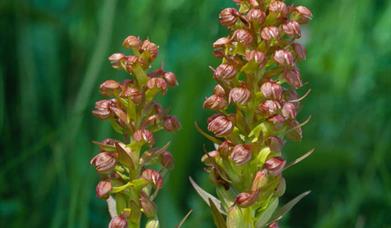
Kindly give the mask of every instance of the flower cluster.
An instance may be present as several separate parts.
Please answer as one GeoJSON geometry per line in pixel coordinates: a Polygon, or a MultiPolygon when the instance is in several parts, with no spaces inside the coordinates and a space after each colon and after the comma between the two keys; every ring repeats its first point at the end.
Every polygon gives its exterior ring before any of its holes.
{"type": "Polygon", "coordinates": [[[299,61],[305,59],[306,52],[303,46],[294,41],[302,36],[300,25],[309,21],[312,16],[311,11],[303,6],[288,6],[281,0],[233,0],[239,5],[240,9],[230,8],[223,9],[219,16],[219,22],[230,30],[229,36],[218,39],[213,45],[215,56],[222,59],[222,63],[213,70],[214,78],[217,82],[212,95],[206,98],[203,107],[217,112],[208,119],[208,130],[214,134],[208,136],[216,145],[216,149],[205,154],[202,159],[217,187],[217,193],[227,218],[227,224],[231,227],[262,227],[268,225],[276,227],[276,220],[270,221],[270,216],[278,205],[278,198],[285,192],[285,181],[281,174],[287,162],[283,159],[282,148],[286,139],[300,141],[302,137],[301,124],[296,120],[300,99],[296,90],[303,86],[299,70],[295,64],[299,61]]]}
{"type": "Polygon", "coordinates": [[[115,212],[108,227],[139,227],[142,214],[146,216],[151,227],[157,227],[158,223],[156,212],[156,207],[153,201],[163,184],[163,177],[166,172],[173,164],[172,155],[166,150],[168,145],[161,148],[155,148],[154,133],[161,130],[170,132],[178,129],[180,125],[176,117],[169,115],[154,99],[160,93],[165,94],[168,88],[177,85],[176,76],[171,72],[165,72],[162,68],[152,71],[148,70],[158,54],[158,46],[148,40],[143,41],[134,36],[129,36],[123,42],[124,48],[132,50],[133,54],[128,56],[121,53],[116,53],[110,56],[109,60],[114,68],[130,74],[132,78],[119,82],[112,80],[107,80],[100,85],[100,94],[110,98],[97,101],[93,113],[97,118],[110,121],[114,130],[124,136],[124,141],[107,138],[101,142],[96,142],[101,151],[90,162],[101,176],[101,181],[97,184],[96,191],[97,197],[114,201],[116,213],[115,212]]]}

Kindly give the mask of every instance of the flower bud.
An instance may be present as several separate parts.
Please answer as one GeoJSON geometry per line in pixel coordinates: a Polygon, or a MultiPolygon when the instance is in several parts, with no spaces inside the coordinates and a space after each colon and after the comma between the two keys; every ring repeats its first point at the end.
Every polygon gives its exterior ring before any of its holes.
{"type": "Polygon", "coordinates": [[[112,54],[112,55],[108,57],[108,59],[112,65],[113,68],[117,69],[121,67],[121,61],[124,60],[125,56],[124,54],[120,53],[116,53],[112,54]]]}
{"type": "Polygon", "coordinates": [[[212,132],[217,136],[222,136],[227,135],[231,133],[233,129],[233,123],[224,115],[214,115],[208,119],[208,130],[212,132]]]}
{"type": "Polygon", "coordinates": [[[220,64],[216,69],[214,72],[214,76],[218,79],[224,80],[234,78],[237,72],[234,66],[227,64],[220,64]]]}
{"type": "Polygon", "coordinates": [[[163,185],[163,179],[159,172],[151,169],[147,169],[143,171],[142,176],[145,179],[149,181],[154,185],[156,189],[161,189],[163,185]]]}
{"type": "Polygon", "coordinates": [[[223,38],[220,38],[213,43],[213,48],[223,48],[227,45],[231,43],[231,39],[230,39],[226,37],[221,37],[223,38]]]}
{"type": "Polygon", "coordinates": [[[288,125],[290,128],[287,133],[286,136],[288,139],[295,141],[300,141],[302,138],[302,130],[300,124],[297,120],[293,120],[293,119],[288,122],[288,125]]]}
{"type": "Polygon", "coordinates": [[[250,97],[251,92],[245,87],[238,87],[231,89],[231,90],[229,94],[229,100],[230,104],[232,102],[244,105],[245,104],[247,103],[250,97]]]}
{"type": "Polygon", "coordinates": [[[238,18],[239,13],[236,9],[232,8],[226,8],[222,10],[219,15],[219,20],[222,25],[227,27],[231,26],[235,24],[238,18]]]}
{"type": "Polygon", "coordinates": [[[264,165],[267,170],[273,175],[276,175],[274,176],[280,175],[286,163],[286,161],[281,157],[272,157],[266,161],[264,165]]]}
{"type": "Polygon", "coordinates": [[[152,89],[156,88],[162,90],[164,93],[167,89],[167,82],[162,78],[150,78],[147,83],[147,87],[150,89],[152,89]]]}
{"type": "Polygon", "coordinates": [[[180,128],[180,124],[176,117],[174,116],[168,116],[164,118],[163,126],[165,130],[170,132],[175,131],[180,128]]]}
{"type": "Polygon", "coordinates": [[[92,111],[92,114],[98,118],[104,120],[102,119],[107,119],[113,116],[113,114],[109,108],[115,104],[113,101],[114,100],[100,100],[96,102],[95,106],[95,110],[92,111]]]}
{"type": "Polygon", "coordinates": [[[305,59],[306,57],[306,49],[303,47],[304,46],[298,43],[293,43],[292,46],[296,54],[299,59],[305,59]]]}
{"type": "Polygon", "coordinates": [[[99,198],[103,199],[107,199],[109,197],[109,193],[110,193],[112,189],[112,185],[110,181],[104,180],[103,180],[99,182],[96,187],[96,196],[99,198]]]}
{"type": "Polygon", "coordinates": [[[154,202],[150,199],[148,197],[143,191],[140,197],[140,202],[142,209],[143,213],[149,218],[155,217],[156,215],[156,206],[154,202]]]}
{"type": "Polygon", "coordinates": [[[279,35],[279,29],[276,27],[270,26],[272,27],[266,27],[262,29],[261,34],[261,38],[264,40],[268,41],[272,39],[278,39],[279,35]]]}
{"type": "Polygon", "coordinates": [[[178,84],[177,81],[175,74],[172,72],[167,72],[163,74],[163,77],[166,81],[169,86],[173,86],[172,87],[177,85],[178,84]]]}
{"type": "Polygon", "coordinates": [[[254,50],[250,50],[252,51],[246,51],[245,56],[246,60],[249,61],[255,62],[256,63],[261,65],[259,66],[262,66],[265,60],[265,54],[262,52],[254,50]]]}
{"type": "Polygon", "coordinates": [[[112,96],[117,92],[120,87],[120,84],[117,82],[113,80],[105,80],[100,86],[100,91],[102,95],[108,96],[112,96]]]}
{"type": "Polygon", "coordinates": [[[124,218],[121,214],[120,216],[116,216],[112,218],[108,226],[110,228],[127,228],[128,226],[128,224],[126,218],[124,218]]]}
{"type": "Polygon", "coordinates": [[[154,43],[150,42],[149,40],[145,40],[142,45],[141,48],[141,50],[145,53],[147,53],[152,60],[155,59],[158,54],[158,46],[154,43]]]}
{"type": "Polygon", "coordinates": [[[229,141],[225,141],[219,145],[217,149],[218,153],[224,157],[226,157],[231,154],[233,148],[233,144],[229,141]]]}
{"type": "Polygon", "coordinates": [[[279,64],[283,66],[293,66],[294,62],[294,59],[292,53],[288,51],[284,50],[277,50],[274,55],[274,60],[279,64]]]}
{"type": "Polygon", "coordinates": [[[288,9],[285,3],[281,1],[274,1],[270,3],[269,8],[269,12],[277,14],[279,16],[286,16],[288,12],[288,9]]]}
{"type": "Polygon", "coordinates": [[[279,102],[272,100],[267,100],[258,107],[259,111],[267,116],[271,116],[275,114],[280,110],[281,106],[279,102]]]}
{"type": "Polygon", "coordinates": [[[106,152],[101,152],[91,159],[90,164],[94,166],[97,172],[104,174],[110,173],[114,168],[116,164],[116,160],[114,156],[114,154],[106,152]]]}
{"type": "Polygon", "coordinates": [[[208,164],[212,162],[214,158],[218,156],[219,154],[219,152],[215,150],[213,151],[211,151],[207,153],[202,156],[201,161],[206,164],[208,164]]]}
{"type": "Polygon", "coordinates": [[[251,192],[243,192],[238,194],[235,200],[235,204],[236,204],[240,207],[248,207],[252,205],[257,199],[259,195],[259,191],[255,191],[251,192]]]}
{"type": "Polygon", "coordinates": [[[259,9],[250,9],[247,14],[247,19],[251,22],[259,24],[262,24],[264,21],[266,17],[266,13],[259,9]]]}
{"type": "Polygon", "coordinates": [[[278,115],[275,115],[269,118],[268,121],[270,121],[272,124],[273,122],[274,128],[279,129],[283,126],[281,124],[285,122],[286,119],[281,115],[277,114],[278,115]]]}
{"type": "Polygon", "coordinates": [[[281,111],[282,115],[287,119],[293,119],[295,118],[297,114],[296,105],[292,103],[288,102],[284,103],[282,108],[281,111]]]}
{"type": "Polygon", "coordinates": [[[124,46],[122,47],[129,48],[139,49],[141,46],[142,41],[141,41],[139,37],[133,36],[128,36],[123,42],[122,44],[124,46]]]}
{"type": "Polygon", "coordinates": [[[242,165],[246,163],[250,160],[252,156],[249,145],[245,145],[239,144],[234,147],[230,156],[231,160],[237,165],[242,165]]]}
{"type": "Polygon", "coordinates": [[[298,22],[303,24],[304,23],[305,23],[312,19],[312,12],[307,8],[303,6],[297,6],[295,9],[298,14],[298,22]]]}
{"type": "Polygon", "coordinates": [[[275,222],[271,223],[268,227],[269,228],[279,228],[279,226],[277,222],[275,222]]]}
{"type": "Polygon", "coordinates": [[[217,84],[214,89],[214,95],[220,96],[223,97],[225,96],[225,91],[223,87],[221,85],[217,84]]]}
{"type": "Polygon", "coordinates": [[[301,76],[299,71],[296,66],[291,69],[287,69],[284,73],[284,77],[287,82],[291,85],[296,88],[298,88],[302,87],[303,84],[302,83],[301,76]]]}
{"type": "Polygon", "coordinates": [[[209,97],[204,101],[203,107],[208,109],[215,110],[221,110],[226,108],[228,104],[227,105],[227,101],[222,97],[217,95],[213,95],[209,97]]]}
{"type": "Polygon", "coordinates": [[[271,151],[276,152],[281,152],[282,148],[284,144],[283,140],[280,138],[276,136],[271,136],[267,139],[266,144],[271,150],[271,151]]]}
{"type": "Polygon", "coordinates": [[[154,139],[153,135],[149,130],[145,129],[139,129],[134,132],[133,137],[135,141],[150,144],[154,144],[154,139]]]}
{"type": "Polygon", "coordinates": [[[270,99],[279,100],[282,98],[283,88],[277,83],[273,81],[268,81],[264,83],[263,83],[260,89],[264,97],[270,99]]]}
{"type": "Polygon", "coordinates": [[[110,107],[110,109],[115,115],[115,117],[123,123],[126,124],[128,123],[128,118],[127,120],[128,116],[127,115],[122,109],[114,107],[110,107]]]}
{"type": "Polygon", "coordinates": [[[299,37],[301,36],[301,31],[299,23],[295,21],[290,21],[285,24],[282,25],[283,31],[288,35],[290,35],[298,38],[299,37]]]}
{"type": "Polygon", "coordinates": [[[126,87],[125,90],[123,90],[120,96],[128,97],[136,104],[140,104],[142,102],[144,95],[137,89],[133,87],[126,87]]]}
{"type": "Polygon", "coordinates": [[[234,32],[234,34],[235,40],[244,45],[250,45],[252,43],[253,39],[253,37],[250,32],[244,29],[239,29],[234,32]]]}
{"type": "Polygon", "coordinates": [[[258,190],[264,187],[268,181],[267,170],[263,169],[264,170],[261,170],[256,173],[254,178],[252,184],[251,190],[254,191],[258,190]]]}
{"type": "Polygon", "coordinates": [[[172,154],[166,151],[163,151],[160,155],[160,159],[162,166],[168,169],[172,168],[174,164],[173,159],[173,158],[172,154]]]}
{"type": "Polygon", "coordinates": [[[140,58],[139,58],[136,56],[129,56],[126,58],[125,65],[125,70],[129,73],[131,73],[133,70],[134,65],[138,63],[140,58]]]}

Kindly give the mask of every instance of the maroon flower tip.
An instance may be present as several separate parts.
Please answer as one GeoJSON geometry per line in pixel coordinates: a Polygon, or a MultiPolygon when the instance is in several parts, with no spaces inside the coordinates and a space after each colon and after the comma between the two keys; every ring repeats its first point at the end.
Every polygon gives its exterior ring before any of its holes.
{"type": "Polygon", "coordinates": [[[215,78],[218,79],[222,80],[231,79],[235,76],[237,72],[234,66],[227,64],[220,64],[216,69],[214,73],[215,78]]]}
{"type": "Polygon", "coordinates": [[[91,159],[90,164],[94,166],[97,171],[97,172],[107,174],[105,173],[110,173],[114,168],[116,164],[116,160],[114,154],[106,152],[101,152],[91,159]]]}
{"type": "Polygon", "coordinates": [[[262,84],[260,89],[265,98],[277,100],[279,100],[282,98],[283,88],[277,83],[273,81],[268,81],[262,84]]]}
{"type": "Polygon", "coordinates": [[[244,45],[249,45],[253,42],[253,38],[252,34],[248,31],[244,29],[239,29],[234,32],[234,34],[235,40],[244,45]]]}
{"type": "Polygon", "coordinates": [[[150,56],[152,60],[157,57],[158,53],[158,46],[154,43],[148,40],[145,40],[142,45],[141,48],[141,50],[145,53],[146,53],[150,56]]]}
{"type": "Polygon", "coordinates": [[[251,192],[243,192],[238,194],[235,200],[235,204],[236,204],[240,207],[248,207],[252,205],[257,199],[259,195],[259,191],[255,191],[251,192]]]}
{"type": "Polygon", "coordinates": [[[100,86],[100,91],[102,95],[111,96],[113,96],[116,91],[120,88],[120,84],[117,82],[113,80],[105,80],[100,86]]]}
{"type": "Polygon", "coordinates": [[[109,196],[110,191],[111,193],[112,187],[111,181],[103,180],[99,182],[96,187],[96,196],[99,198],[103,199],[107,199],[109,196]]]}
{"type": "Polygon", "coordinates": [[[133,138],[135,141],[149,144],[153,145],[155,141],[154,140],[153,134],[148,130],[146,129],[138,129],[140,130],[136,130],[133,135],[133,138]]]}
{"type": "Polygon", "coordinates": [[[207,109],[216,110],[221,110],[226,108],[228,104],[224,97],[220,96],[214,94],[206,99],[203,104],[203,107],[207,109]]]}
{"type": "Polygon", "coordinates": [[[245,164],[250,160],[252,156],[249,145],[245,145],[239,144],[234,147],[230,156],[231,160],[237,165],[241,165],[245,164]]]}
{"type": "Polygon", "coordinates": [[[222,25],[227,26],[231,26],[235,24],[238,18],[239,12],[234,8],[226,8],[222,10],[219,15],[219,20],[222,25]]]}
{"type": "Polygon", "coordinates": [[[304,46],[298,43],[293,43],[292,46],[296,54],[299,59],[305,59],[306,57],[306,49],[303,47],[304,46]]]}
{"type": "Polygon", "coordinates": [[[282,108],[281,111],[282,114],[284,118],[289,119],[294,119],[296,117],[297,113],[297,109],[295,104],[289,102],[285,102],[287,103],[284,103],[282,108]]]}
{"type": "Polygon", "coordinates": [[[238,87],[230,90],[229,96],[229,100],[230,104],[232,102],[244,105],[245,104],[247,103],[250,97],[251,93],[246,87],[238,87]]]}
{"type": "Polygon", "coordinates": [[[172,168],[174,165],[173,157],[172,154],[166,151],[163,151],[160,156],[160,159],[162,166],[168,169],[172,168]]]}
{"type": "Polygon", "coordinates": [[[288,35],[289,35],[293,36],[297,38],[301,36],[301,32],[300,25],[298,22],[294,21],[290,21],[285,24],[282,25],[283,31],[288,35]]]}
{"type": "Polygon", "coordinates": [[[297,6],[295,9],[298,14],[299,14],[299,19],[297,20],[301,23],[305,23],[312,19],[312,12],[307,8],[303,6],[297,6]]]}
{"type": "Polygon", "coordinates": [[[175,116],[168,116],[164,118],[163,126],[165,130],[170,131],[168,132],[175,131],[180,128],[180,124],[178,120],[175,116]]]}
{"type": "Polygon", "coordinates": [[[266,17],[266,13],[259,9],[250,9],[247,14],[247,19],[251,22],[259,24],[262,24],[264,21],[266,17]]]}
{"type": "Polygon", "coordinates": [[[233,129],[233,124],[229,119],[229,118],[224,115],[214,115],[208,119],[208,130],[212,132],[217,136],[223,136],[227,135],[231,133],[233,129]]]}
{"type": "Polygon", "coordinates": [[[116,53],[112,54],[112,55],[108,57],[108,59],[112,65],[113,68],[117,69],[121,67],[121,61],[125,59],[125,55],[121,53],[116,53]]]}
{"type": "Polygon", "coordinates": [[[222,48],[231,43],[231,40],[230,39],[226,37],[221,37],[223,38],[220,38],[213,43],[213,48],[222,48]]]}
{"type": "Polygon", "coordinates": [[[286,16],[287,12],[288,12],[288,8],[284,2],[280,1],[274,1],[270,3],[269,8],[269,12],[275,13],[281,16],[286,16]]]}
{"type": "Polygon", "coordinates": [[[284,50],[277,50],[274,55],[274,60],[279,64],[283,66],[293,66],[294,64],[294,59],[292,53],[288,51],[284,50]]]}
{"type": "Polygon", "coordinates": [[[157,171],[151,169],[147,169],[143,171],[142,176],[145,179],[151,182],[157,189],[161,189],[163,185],[163,179],[160,173],[157,171]]]}
{"type": "Polygon", "coordinates": [[[177,85],[178,84],[177,81],[175,74],[172,72],[165,72],[163,75],[163,77],[166,81],[169,86],[173,86],[172,87],[177,85]]]}
{"type": "Polygon", "coordinates": [[[131,35],[124,39],[123,43],[121,44],[126,48],[130,48],[139,49],[141,46],[142,42],[139,37],[133,36],[131,35]]]}
{"type": "Polygon", "coordinates": [[[271,150],[272,151],[277,152],[281,152],[282,148],[284,144],[283,140],[280,138],[276,136],[271,136],[267,139],[266,144],[271,150]]]}
{"type": "Polygon", "coordinates": [[[269,159],[264,163],[265,167],[268,171],[274,175],[280,175],[286,163],[286,161],[281,157],[274,157],[269,159]]]}
{"type": "Polygon", "coordinates": [[[167,89],[167,82],[162,78],[150,78],[147,83],[147,87],[150,89],[152,89],[156,88],[162,90],[164,93],[167,89]]]}
{"type": "Polygon", "coordinates": [[[266,27],[262,29],[261,34],[261,38],[264,40],[268,41],[272,39],[278,39],[279,35],[279,29],[276,27],[272,26],[270,27],[266,27]]]}
{"type": "Polygon", "coordinates": [[[217,84],[214,89],[214,95],[220,96],[223,97],[225,96],[225,91],[223,87],[221,85],[217,84]]]}
{"type": "Polygon", "coordinates": [[[271,116],[277,113],[281,108],[281,106],[279,102],[274,100],[266,100],[266,101],[261,104],[260,104],[258,108],[260,112],[267,116],[271,116]]]}
{"type": "Polygon", "coordinates": [[[287,82],[292,86],[295,88],[299,88],[303,86],[300,73],[297,67],[292,67],[294,68],[289,69],[284,72],[284,77],[287,82]]]}
{"type": "Polygon", "coordinates": [[[126,218],[124,218],[124,217],[120,215],[121,216],[116,216],[112,218],[108,226],[110,228],[127,228],[128,226],[128,224],[126,218]]]}
{"type": "Polygon", "coordinates": [[[254,50],[250,50],[252,51],[246,51],[245,56],[245,57],[247,61],[252,61],[258,64],[260,64],[261,67],[265,60],[265,54],[262,52],[254,50]]]}

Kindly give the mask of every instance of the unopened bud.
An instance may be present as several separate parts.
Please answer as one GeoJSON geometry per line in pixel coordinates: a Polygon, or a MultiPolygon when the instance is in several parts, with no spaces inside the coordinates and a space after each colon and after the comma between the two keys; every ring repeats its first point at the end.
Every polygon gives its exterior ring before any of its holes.
{"type": "Polygon", "coordinates": [[[245,145],[239,144],[234,147],[230,156],[231,160],[237,165],[242,165],[246,163],[250,160],[251,160],[252,155],[250,150],[249,145],[245,145]]]}
{"type": "Polygon", "coordinates": [[[141,46],[142,42],[139,37],[133,36],[129,36],[123,41],[122,45],[126,48],[130,48],[139,49],[141,46]]]}
{"type": "Polygon", "coordinates": [[[255,176],[252,183],[252,188],[251,186],[252,191],[255,191],[264,187],[268,181],[267,170],[263,169],[263,170],[258,171],[255,176]]]}
{"type": "Polygon", "coordinates": [[[279,228],[279,226],[277,222],[275,222],[271,223],[268,227],[269,228],[279,228]]]}
{"type": "Polygon", "coordinates": [[[286,16],[288,9],[285,3],[281,1],[274,1],[270,3],[269,8],[269,12],[277,14],[279,16],[286,16]]]}
{"type": "Polygon", "coordinates": [[[281,152],[282,148],[284,144],[283,140],[280,138],[276,136],[271,136],[267,139],[266,144],[271,150],[271,151],[276,152],[281,152]]]}
{"type": "Polygon", "coordinates": [[[294,62],[294,59],[292,53],[288,51],[284,50],[277,50],[274,55],[274,60],[279,64],[285,66],[293,66],[294,62]]]}
{"type": "Polygon", "coordinates": [[[203,105],[203,107],[208,109],[215,110],[221,110],[226,108],[228,104],[224,97],[216,95],[211,95],[213,96],[208,97],[205,101],[203,105]]]}
{"type": "Polygon", "coordinates": [[[163,179],[159,172],[151,169],[147,169],[143,171],[142,176],[145,179],[149,181],[154,185],[156,189],[161,189],[163,185],[163,179]]]}
{"type": "Polygon", "coordinates": [[[259,24],[262,24],[264,21],[266,17],[266,13],[259,9],[250,9],[247,14],[247,19],[251,22],[259,24]]]}
{"type": "Polygon", "coordinates": [[[148,197],[143,191],[140,197],[140,202],[143,212],[148,218],[155,217],[156,215],[156,206],[154,202],[150,199],[148,197]]]}
{"type": "Polygon", "coordinates": [[[202,156],[201,161],[206,164],[212,163],[210,162],[214,160],[213,159],[219,155],[219,152],[215,150],[213,151],[211,151],[207,153],[202,156]]]}
{"type": "Polygon", "coordinates": [[[229,156],[231,153],[234,146],[230,141],[225,141],[219,145],[217,149],[218,153],[225,157],[229,156]]]}
{"type": "Polygon", "coordinates": [[[128,97],[136,104],[140,104],[142,101],[144,96],[143,95],[139,90],[133,87],[126,87],[126,88],[121,94],[121,96],[128,97]]]}
{"type": "Polygon", "coordinates": [[[110,173],[114,168],[116,164],[116,160],[114,156],[114,154],[106,152],[101,152],[91,159],[90,164],[94,166],[97,172],[104,174],[110,173]]]}
{"type": "Polygon", "coordinates": [[[108,226],[110,228],[127,228],[128,226],[128,224],[126,218],[124,218],[121,214],[120,216],[116,216],[112,218],[108,226]]]}
{"type": "Polygon", "coordinates": [[[174,164],[173,159],[173,158],[172,154],[166,151],[163,151],[160,155],[160,159],[162,166],[168,169],[172,168],[174,164]]]}
{"type": "Polygon", "coordinates": [[[303,84],[302,83],[301,76],[299,70],[298,71],[297,67],[292,67],[294,68],[288,69],[284,72],[284,77],[287,82],[292,86],[296,88],[298,88],[302,87],[303,84]]]}
{"type": "Polygon", "coordinates": [[[217,84],[214,89],[214,94],[218,96],[223,96],[221,97],[225,96],[225,91],[223,87],[221,85],[217,84]]]}
{"type": "Polygon", "coordinates": [[[145,40],[142,45],[141,48],[141,49],[143,52],[148,54],[151,59],[151,60],[155,59],[158,54],[158,47],[155,43],[148,41],[150,40],[145,40]]]}
{"type": "Polygon", "coordinates": [[[154,89],[155,88],[159,89],[164,92],[167,90],[167,82],[162,78],[150,78],[147,83],[147,87],[150,89],[154,89]]]}
{"type": "Polygon", "coordinates": [[[250,50],[252,51],[246,51],[245,56],[245,57],[247,61],[252,61],[258,64],[260,64],[261,67],[265,60],[265,54],[262,52],[254,50],[250,50]]]}
{"type": "Polygon", "coordinates": [[[298,38],[299,37],[301,36],[301,31],[299,23],[295,21],[290,21],[283,25],[282,24],[283,31],[288,35],[290,35],[298,38]]]}
{"type": "Polygon", "coordinates": [[[237,72],[234,66],[227,64],[220,64],[216,69],[214,73],[214,76],[218,79],[227,80],[225,79],[229,79],[234,78],[237,72]]]}
{"type": "Polygon", "coordinates": [[[125,68],[128,73],[131,73],[133,71],[134,65],[138,63],[140,58],[139,58],[136,56],[128,56],[126,59],[125,64],[125,68]]]}
{"type": "Polygon", "coordinates": [[[306,49],[303,47],[304,46],[298,43],[293,43],[292,46],[296,54],[299,59],[305,59],[306,57],[306,49]]]}
{"type": "Polygon", "coordinates": [[[297,114],[296,105],[292,103],[288,102],[285,102],[281,110],[282,115],[287,119],[293,119],[295,118],[297,114]]]}
{"type": "Polygon", "coordinates": [[[265,98],[277,100],[280,100],[282,96],[283,90],[283,88],[277,83],[273,81],[268,81],[264,83],[263,83],[260,89],[265,98]]]}
{"type": "Polygon", "coordinates": [[[120,53],[116,53],[112,54],[112,55],[108,57],[108,59],[112,65],[113,68],[117,69],[121,67],[121,61],[124,60],[125,56],[124,54],[120,53]]]}
{"type": "Polygon", "coordinates": [[[96,196],[99,198],[103,199],[107,199],[109,196],[110,191],[111,193],[112,187],[111,181],[105,180],[103,180],[99,182],[96,187],[96,196]]]}
{"type": "Polygon", "coordinates": [[[264,40],[268,41],[272,39],[277,39],[279,36],[279,29],[276,27],[270,26],[272,27],[266,27],[262,29],[261,34],[261,38],[264,40]]]}
{"type": "Polygon", "coordinates": [[[169,86],[176,86],[178,84],[177,81],[175,74],[172,72],[167,72],[163,74],[163,77],[166,81],[169,86]]]}
{"type": "Polygon", "coordinates": [[[174,116],[168,116],[164,118],[163,126],[165,130],[171,132],[171,131],[175,131],[180,128],[180,124],[176,117],[174,116]]]}
{"type": "Polygon", "coordinates": [[[276,176],[277,175],[281,174],[282,171],[286,163],[286,161],[281,157],[272,157],[266,161],[264,165],[265,167],[271,174],[276,176]]]}
{"type": "Polygon", "coordinates": [[[242,104],[242,105],[247,103],[250,97],[251,92],[245,87],[238,87],[230,90],[229,96],[229,100],[230,104],[232,102],[240,104],[242,104]]]}
{"type": "Polygon", "coordinates": [[[114,107],[110,107],[110,109],[115,115],[115,117],[123,123],[128,123],[128,118],[127,120],[128,116],[127,115],[122,109],[114,107]]]}
{"type": "Polygon", "coordinates": [[[230,43],[231,43],[231,40],[230,39],[226,37],[221,37],[223,38],[220,38],[213,43],[213,48],[223,48],[230,43]]]}
{"type": "Polygon", "coordinates": [[[253,37],[250,32],[244,29],[239,29],[234,32],[234,36],[236,40],[237,41],[242,44],[244,45],[248,45],[252,43],[253,39],[253,37]]]}
{"type": "Polygon", "coordinates": [[[295,8],[297,13],[298,13],[298,22],[301,23],[305,23],[312,19],[312,12],[307,8],[303,6],[298,6],[295,8]]]}
{"type": "Polygon", "coordinates": [[[236,9],[232,8],[226,8],[222,10],[219,15],[219,20],[222,25],[227,26],[231,26],[235,24],[238,18],[239,13],[236,9]]]}
{"type": "Polygon", "coordinates": [[[100,91],[102,95],[108,96],[112,96],[117,92],[120,87],[120,84],[117,82],[113,80],[105,80],[100,86],[100,91]]]}
{"type": "Polygon", "coordinates": [[[280,110],[281,106],[279,102],[277,101],[271,100],[267,100],[264,102],[258,107],[259,111],[267,116],[271,116],[275,114],[280,110]]]}
{"type": "Polygon", "coordinates": [[[113,101],[114,100],[100,100],[96,102],[95,106],[95,110],[92,111],[93,115],[100,119],[107,119],[113,116],[113,114],[109,108],[115,104],[113,101]]]}
{"type": "Polygon", "coordinates": [[[222,136],[227,135],[231,133],[233,129],[233,123],[224,115],[214,115],[208,119],[208,130],[212,132],[217,136],[222,136]]]}
{"type": "Polygon", "coordinates": [[[134,132],[133,137],[135,141],[149,144],[153,145],[155,141],[154,140],[153,134],[148,130],[146,129],[139,129],[134,132]]]}
{"type": "Polygon", "coordinates": [[[254,191],[252,192],[243,192],[238,194],[235,200],[235,203],[240,207],[248,207],[252,205],[257,199],[259,195],[259,191],[254,191]]]}

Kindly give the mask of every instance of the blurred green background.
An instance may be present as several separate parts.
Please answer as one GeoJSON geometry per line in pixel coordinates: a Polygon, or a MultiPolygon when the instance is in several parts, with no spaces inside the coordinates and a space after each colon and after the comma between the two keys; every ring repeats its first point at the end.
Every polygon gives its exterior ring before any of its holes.
{"type": "MultiPolygon", "coordinates": [[[[0,227],[106,227],[109,220],[105,203],[95,198],[95,186],[98,177],[88,161],[98,150],[90,142],[114,135],[108,124],[100,122],[90,114],[95,100],[99,99],[98,86],[105,78],[124,79],[126,75],[112,69],[106,58],[112,53],[122,50],[120,44],[128,34],[136,34],[160,44],[160,56],[157,62],[164,62],[165,69],[176,72],[181,85],[170,91],[161,101],[182,121],[182,129],[178,134],[161,136],[158,141],[161,145],[172,139],[170,148],[176,159],[176,164],[159,199],[160,216],[163,228],[172,227],[193,207],[193,213],[185,227],[212,227],[209,211],[191,187],[187,177],[192,176],[206,189],[213,191],[200,162],[203,146],[212,147],[194,128],[195,120],[204,128],[208,113],[202,109],[202,101],[209,94],[214,83],[208,65],[216,66],[219,61],[212,56],[211,43],[228,32],[218,24],[218,13],[223,7],[235,5],[229,0],[83,0],[79,1],[61,0],[1,0],[0,5],[0,133],[0,227]]],[[[304,41],[308,51],[307,60],[300,64],[304,80],[308,83],[300,92],[312,87],[312,93],[303,103],[300,120],[312,116],[311,122],[304,127],[304,140],[299,144],[289,142],[284,154],[291,160],[314,147],[318,149],[313,156],[286,172],[287,192],[283,198],[284,202],[309,189],[313,191],[282,221],[282,227],[391,227],[391,2],[386,0],[336,0],[322,1],[298,0],[294,3],[306,5],[313,10],[314,19],[305,29],[304,41]]]]}

